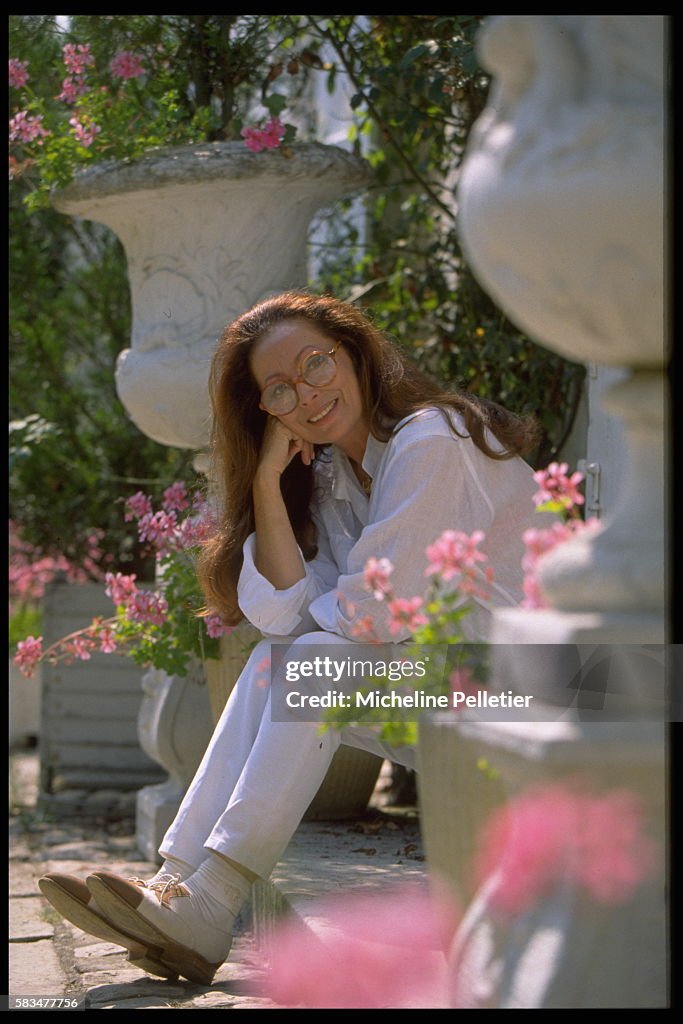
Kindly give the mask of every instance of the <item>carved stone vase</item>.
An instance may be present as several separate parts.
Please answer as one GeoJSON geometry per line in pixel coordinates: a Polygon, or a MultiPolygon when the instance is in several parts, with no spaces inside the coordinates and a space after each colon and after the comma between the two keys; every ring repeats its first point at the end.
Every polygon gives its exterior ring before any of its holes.
{"type": "Polygon", "coordinates": [[[207,394],[208,365],[220,333],[229,322],[266,294],[306,285],[306,248],[309,223],[316,210],[369,183],[368,165],[342,149],[313,143],[294,146],[286,151],[251,153],[240,141],[179,146],[154,150],[133,163],[119,162],[92,167],[53,197],[59,211],[101,222],[116,232],[126,252],[132,301],[132,346],[121,353],[116,370],[117,392],[137,426],[150,437],[165,445],[201,450],[206,447],[210,419],[207,394]]]}

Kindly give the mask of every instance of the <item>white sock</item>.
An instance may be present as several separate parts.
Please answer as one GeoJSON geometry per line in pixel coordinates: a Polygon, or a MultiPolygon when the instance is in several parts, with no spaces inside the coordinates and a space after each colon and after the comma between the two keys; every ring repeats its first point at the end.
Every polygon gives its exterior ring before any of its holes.
{"type": "Polygon", "coordinates": [[[233,921],[250,892],[251,884],[244,876],[218,855],[210,852],[206,859],[192,875],[184,879],[184,883],[192,894],[192,902],[202,914],[209,925],[220,930],[231,930],[233,921]]]}
{"type": "Polygon", "coordinates": [[[163,875],[176,875],[180,877],[180,881],[183,881],[197,869],[194,866],[173,856],[166,856],[163,863],[154,876],[147,881],[152,882],[159,880],[163,875]]]}

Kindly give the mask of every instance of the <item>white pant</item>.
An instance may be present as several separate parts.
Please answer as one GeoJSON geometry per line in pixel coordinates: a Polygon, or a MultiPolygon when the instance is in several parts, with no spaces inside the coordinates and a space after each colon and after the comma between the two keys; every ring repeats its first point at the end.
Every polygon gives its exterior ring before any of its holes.
{"type": "MultiPolygon", "coordinates": [[[[160,854],[178,858],[196,867],[205,859],[207,848],[225,855],[267,879],[283,853],[324,778],[340,742],[365,750],[414,769],[416,752],[412,746],[390,747],[368,728],[330,729],[320,734],[318,722],[271,721],[270,671],[257,668],[269,656],[272,643],[290,642],[288,637],[262,640],[253,651],[232,692],[207,749],[176,816],[161,845],[160,854]]],[[[290,641],[294,644],[355,644],[339,636],[321,632],[307,634],[290,641]]]]}

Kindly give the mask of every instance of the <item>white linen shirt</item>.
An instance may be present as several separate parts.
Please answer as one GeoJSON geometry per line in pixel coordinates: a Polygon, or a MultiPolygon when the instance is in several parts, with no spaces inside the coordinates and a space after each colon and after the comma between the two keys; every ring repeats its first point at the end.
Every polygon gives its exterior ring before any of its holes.
{"type": "MultiPolygon", "coordinates": [[[[244,561],[238,584],[238,602],[246,618],[266,635],[290,636],[322,630],[356,640],[352,627],[362,617],[371,616],[376,640],[397,642],[409,638],[409,631],[390,633],[387,607],[364,587],[363,570],[369,557],[388,558],[394,566],[390,579],[395,597],[423,596],[427,586],[425,549],[447,529],[487,534],[480,545],[494,574],[489,603],[475,597],[475,611],[463,619],[463,631],[469,641],[486,640],[490,618],[489,605],[516,605],[522,600],[522,534],[528,527],[544,525],[531,500],[536,488],[529,465],[518,457],[501,461],[489,458],[467,437],[455,437],[440,410],[431,407],[403,419],[385,444],[370,434],[361,466],[372,479],[371,497],[365,495],[345,454],[335,446],[314,464],[316,483],[312,513],[318,532],[318,554],[310,562],[302,561],[306,576],[289,588],[279,591],[259,573],[254,562],[255,533],[250,534],[244,545],[244,561]]],[[[468,434],[460,414],[448,412],[459,434],[468,434]]],[[[489,433],[486,439],[495,450],[496,441],[489,433]]]]}

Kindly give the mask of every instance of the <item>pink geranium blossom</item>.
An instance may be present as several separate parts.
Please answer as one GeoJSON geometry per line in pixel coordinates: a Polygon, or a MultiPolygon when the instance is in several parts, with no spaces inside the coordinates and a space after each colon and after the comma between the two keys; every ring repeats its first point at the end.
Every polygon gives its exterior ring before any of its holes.
{"type": "Polygon", "coordinates": [[[383,600],[387,594],[391,594],[391,584],[389,580],[390,575],[394,570],[394,566],[388,558],[383,558],[377,559],[371,556],[366,562],[363,573],[363,579],[365,588],[373,593],[373,596],[378,600],[383,600]]]}
{"type": "Polygon", "coordinates": [[[569,476],[567,463],[552,462],[545,468],[534,473],[533,478],[539,486],[539,491],[532,497],[536,506],[549,501],[557,501],[568,509],[584,503],[584,498],[577,489],[579,484],[583,481],[583,474],[576,472],[569,476]]]}
{"type": "Polygon", "coordinates": [[[14,141],[18,140],[25,143],[35,141],[40,145],[42,144],[42,139],[49,136],[50,132],[43,127],[43,115],[30,116],[26,109],[17,113],[9,122],[9,135],[10,141],[14,141]]]}
{"type": "Polygon", "coordinates": [[[393,636],[400,633],[406,629],[413,631],[428,622],[427,617],[419,610],[424,605],[421,597],[417,596],[410,599],[396,598],[386,604],[391,617],[389,624],[389,629],[393,636]]]}
{"type": "Polygon", "coordinates": [[[81,660],[90,660],[91,656],[91,651],[93,647],[93,641],[86,637],[82,636],[74,639],[72,643],[72,649],[75,656],[81,660]]]}
{"type": "Polygon", "coordinates": [[[167,552],[172,545],[175,538],[177,520],[175,512],[160,511],[144,514],[138,522],[138,530],[140,541],[149,541],[161,553],[167,552]]]}
{"type": "Polygon", "coordinates": [[[241,134],[245,141],[245,145],[253,152],[259,152],[265,149],[273,149],[278,148],[286,131],[284,124],[277,117],[273,117],[262,129],[255,126],[246,126],[241,130],[241,134]]]}
{"type": "Polygon", "coordinates": [[[128,617],[135,621],[160,626],[164,624],[168,611],[168,603],[163,595],[155,592],[138,590],[126,601],[126,610],[128,617]]]}
{"type": "Polygon", "coordinates": [[[165,511],[170,512],[175,511],[179,512],[189,508],[190,504],[186,485],[181,481],[177,481],[164,490],[163,495],[162,506],[165,511]]]}
{"type": "Polygon", "coordinates": [[[112,60],[110,64],[110,69],[113,76],[125,80],[136,78],[145,74],[141,58],[137,55],[129,51],[120,51],[112,60]]]}
{"type": "Polygon", "coordinates": [[[127,575],[117,572],[116,574],[110,573],[106,573],[105,578],[106,585],[105,590],[106,595],[111,598],[116,605],[125,605],[130,598],[134,596],[138,589],[135,583],[136,578],[135,574],[127,575]]]}
{"type": "Polygon", "coordinates": [[[29,679],[32,676],[36,666],[43,654],[43,640],[42,636],[37,638],[30,635],[24,641],[20,641],[17,646],[17,652],[14,658],[14,662],[18,665],[22,674],[29,679]]]}
{"type": "Polygon", "coordinates": [[[596,902],[607,904],[623,903],[630,899],[639,885],[651,875],[656,863],[656,846],[646,834],[643,804],[637,794],[627,788],[594,795],[566,783],[532,786],[516,798],[493,812],[481,834],[475,858],[475,881],[479,884],[495,876],[491,907],[509,916],[529,911],[555,885],[569,883],[583,887],[596,902]]]}
{"type": "Polygon", "coordinates": [[[108,654],[113,653],[117,650],[116,637],[114,631],[110,629],[104,629],[99,632],[98,637],[101,652],[108,654]]]}
{"type": "Polygon", "coordinates": [[[438,575],[446,581],[460,575],[466,576],[475,568],[477,563],[486,561],[486,557],[481,551],[477,550],[477,546],[485,537],[484,533],[479,530],[475,531],[470,535],[454,530],[445,530],[433,545],[427,546],[426,553],[429,563],[425,572],[425,576],[438,575]]]}
{"type": "Polygon", "coordinates": [[[139,519],[148,514],[153,513],[153,507],[150,499],[143,491],[138,491],[133,495],[126,499],[124,517],[125,521],[130,521],[133,519],[139,519]]]}
{"type": "Polygon", "coordinates": [[[322,940],[311,930],[289,922],[279,926],[266,950],[270,967],[264,993],[279,1005],[290,1008],[321,1009],[448,1008],[448,972],[444,953],[457,925],[459,915],[450,896],[435,900],[413,886],[377,895],[348,896],[343,903],[331,902],[319,910],[329,925],[322,940]]]}
{"type": "Polygon", "coordinates": [[[74,75],[81,75],[85,72],[86,68],[94,65],[95,61],[88,44],[66,44],[63,51],[63,57],[64,63],[70,73],[74,75]]]}
{"type": "Polygon", "coordinates": [[[73,104],[88,91],[88,86],[84,78],[80,76],[68,77],[63,80],[61,93],[57,97],[58,100],[73,104]]]}
{"type": "Polygon", "coordinates": [[[101,132],[101,127],[94,122],[89,120],[82,122],[76,117],[69,119],[69,124],[72,126],[73,132],[76,138],[84,147],[89,148],[92,144],[97,134],[101,132]]]}
{"type": "Polygon", "coordinates": [[[233,631],[233,627],[224,624],[220,616],[216,615],[209,615],[204,620],[207,633],[210,638],[219,638],[224,635],[228,635],[233,631]]]}
{"type": "Polygon", "coordinates": [[[11,57],[8,62],[9,66],[9,83],[10,87],[21,88],[26,84],[30,76],[27,71],[28,63],[11,57]]]}

